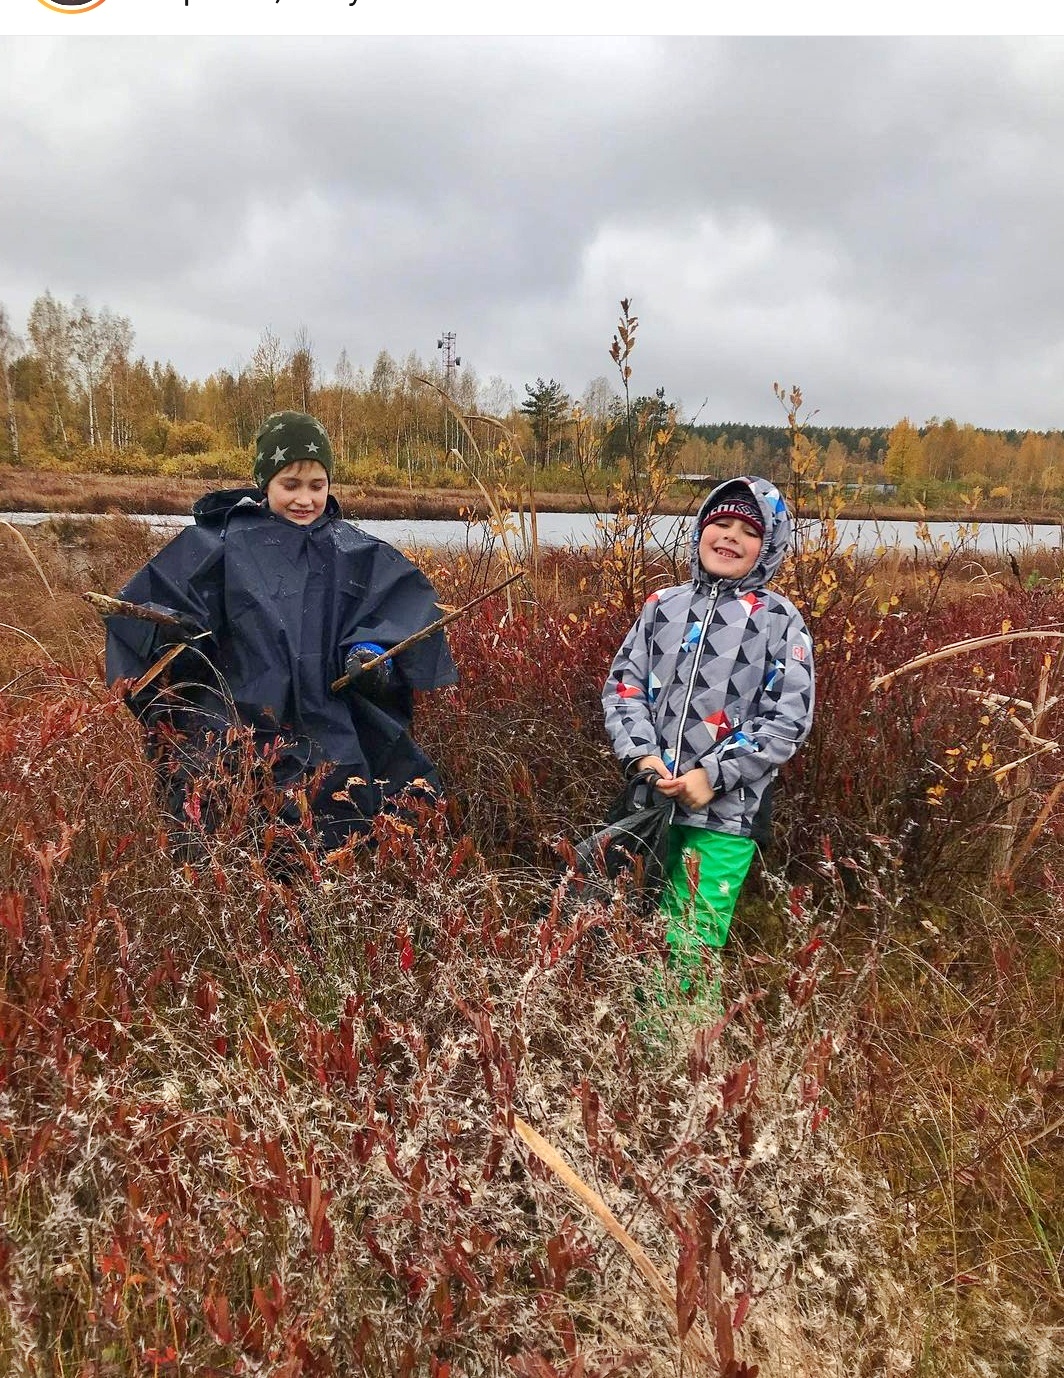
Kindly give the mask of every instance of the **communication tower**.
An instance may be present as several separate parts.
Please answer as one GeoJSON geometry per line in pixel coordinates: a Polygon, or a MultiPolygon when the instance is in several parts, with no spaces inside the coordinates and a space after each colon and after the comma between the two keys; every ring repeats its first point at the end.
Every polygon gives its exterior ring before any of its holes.
{"type": "Polygon", "coordinates": [[[443,332],[437,341],[437,349],[442,351],[442,358],[444,373],[444,386],[448,396],[452,395],[455,371],[461,364],[461,358],[456,355],[456,332],[443,332]]]}
{"type": "MultiPolygon", "coordinates": [[[[444,391],[449,398],[453,398],[456,369],[461,366],[461,358],[456,353],[456,333],[452,331],[442,332],[437,342],[437,349],[441,351],[444,377],[443,382],[444,391]]],[[[461,442],[461,435],[457,425],[445,408],[444,424],[445,450],[449,453],[452,447],[452,425],[453,427],[453,443],[457,448],[461,442]]]]}

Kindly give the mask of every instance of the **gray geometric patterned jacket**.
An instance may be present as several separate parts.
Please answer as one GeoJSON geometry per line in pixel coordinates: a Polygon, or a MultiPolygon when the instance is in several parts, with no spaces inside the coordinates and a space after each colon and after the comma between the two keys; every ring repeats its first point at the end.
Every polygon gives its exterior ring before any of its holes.
{"type": "Polygon", "coordinates": [[[766,532],[759,559],[743,579],[714,578],[703,569],[698,558],[699,521],[723,483],[706,498],[691,529],[691,582],[652,593],[616,656],[602,693],[606,729],[616,756],[626,768],[643,755],[659,755],[674,773],[704,766],[716,795],[707,807],[694,812],[677,805],[675,822],[731,834],[751,836],[759,810],[781,765],[791,758],[810,732],[814,701],[812,640],[799,612],[788,599],[765,587],[780,566],[790,543],[791,523],[783,498],[772,484],[761,478],[743,477],[761,510],[766,532]]]}

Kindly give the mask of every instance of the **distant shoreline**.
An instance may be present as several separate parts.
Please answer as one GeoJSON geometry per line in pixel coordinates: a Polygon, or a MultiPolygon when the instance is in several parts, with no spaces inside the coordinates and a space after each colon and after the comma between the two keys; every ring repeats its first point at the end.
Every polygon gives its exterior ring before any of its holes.
{"type": "MultiPolygon", "coordinates": [[[[194,502],[206,492],[240,486],[238,479],[186,479],[155,476],[57,473],[0,466],[0,511],[101,515],[111,512],[135,515],[188,516],[194,502]]],[[[469,516],[484,518],[491,514],[483,495],[476,490],[338,485],[333,489],[345,515],[370,520],[460,520],[469,516]]],[[[852,520],[913,521],[922,519],[960,524],[1005,522],[1026,525],[1064,525],[1064,513],[1058,510],[998,509],[926,511],[895,505],[849,504],[838,514],[852,520]]],[[[536,493],[535,506],[541,512],[578,513],[590,510],[583,493],[536,493]]],[[[682,515],[697,508],[703,494],[669,498],[658,505],[660,515],[682,515]]],[[[598,511],[607,510],[606,494],[594,495],[598,511]]],[[[800,515],[816,515],[808,509],[800,515]]]]}

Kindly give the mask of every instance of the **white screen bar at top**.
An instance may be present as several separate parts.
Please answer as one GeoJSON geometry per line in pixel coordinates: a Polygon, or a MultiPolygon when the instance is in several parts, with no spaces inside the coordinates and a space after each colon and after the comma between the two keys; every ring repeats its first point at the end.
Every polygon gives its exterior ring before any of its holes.
{"type": "Polygon", "coordinates": [[[0,35],[37,34],[53,36],[192,35],[240,36],[355,35],[662,36],[974,36],[981,35],[1050,37],[1064,33],[1064,7],[1033,0],[1014,0],[1012,4],[971,3],[960,6],[952,0],[867,0],[855,4],[817,0],[725,2],[718,0],[475,0],[342,0],[4,0],[0,10],[0,35]]]}

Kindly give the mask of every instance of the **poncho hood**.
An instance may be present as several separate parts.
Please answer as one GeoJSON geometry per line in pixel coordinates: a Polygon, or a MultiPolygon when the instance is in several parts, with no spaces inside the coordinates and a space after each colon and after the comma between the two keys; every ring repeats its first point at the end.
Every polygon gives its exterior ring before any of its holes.
{"type": "MultiPolygon", "coordinates": [[[[195,502],[192,509],[192,514],[197,524],[205,527],[222,527],[238,509],[254,511],[264,518],[284,522],[288,519],[271,512],[262,491],[254,487],[240,488],[209,493],[195,502]]],[[[309,530],[327,520],[341,517],[341,510],[334,496],[329,493],[323,513],[315,522],[300,529],[309,530]]]]}

